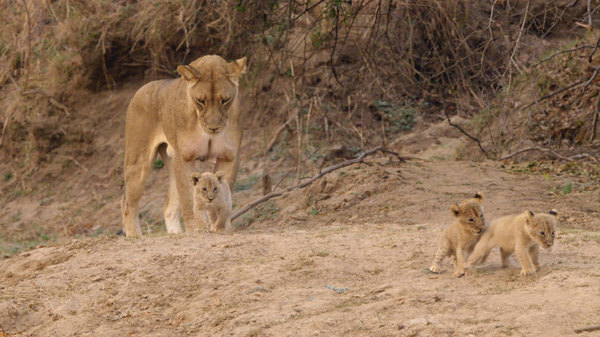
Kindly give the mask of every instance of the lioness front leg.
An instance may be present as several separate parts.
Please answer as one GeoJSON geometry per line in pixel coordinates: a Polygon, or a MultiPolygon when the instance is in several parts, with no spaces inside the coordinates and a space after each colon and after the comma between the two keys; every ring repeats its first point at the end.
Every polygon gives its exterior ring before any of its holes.
{"type": "Polygon", "coordinates": [[[224,177],[230,188],[233,195],[234,186],[238,171],[239,165],[238,155],[236,153],[236,157],[232,160],[224,158],[217,158],[217,159],[214,171],[215,173],[221,171],[225,172],[224,177]]]}
{"type": "Polygon", "coordinates": [[[186,232],[198,232],[204,230],[206,227],[205,219],[202,217],[196,217],[194,212],[193,189],[189,178],[191,174],[193,166],[193,160],[188,162],[187,162],[180,158],[176,158],[172,161],[175,180],[179,197],[180,204],[183,215],[186,232]]]}

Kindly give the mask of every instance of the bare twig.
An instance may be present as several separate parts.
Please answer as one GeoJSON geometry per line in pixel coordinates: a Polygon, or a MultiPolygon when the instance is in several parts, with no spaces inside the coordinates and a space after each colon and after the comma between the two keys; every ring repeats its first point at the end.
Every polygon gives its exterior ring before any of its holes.
{"type": "Polygon", "coordinates": [[[600,93],[596,101],[595,107],[594,118],[592,128],[592,133],[589,140],[591,142],[595,139],[598,120],[600,115],[600,93]]]}
{"type": "Polygon", "coordinates": [[[527,105],[520,109],[524,110],[545,100],[554,96],[578,86],[588,81],[588,79],[584,79],[579,81],[578,81],[568,86],[558,90],[554,92],[544,96],[527,105]]]}
{"type": "Polygon", "coordinates": [[[600,37],[599,37],[595,45],[593,50],[590,54],[588,58],[588,62],[592,62],[592,58],[595,53],[600,46],[600,37]]]}
{"type": "Polygon", "coordinates": [[[289,119],[281,125],[276,131],[274,135],[269,142],[267,146],[267,152],[270,152],[275,145],[279,140],[282,133],[285,130],[291,131],[291,127],[290,127],[292,120],[293,119],[289,119]]]}
{"type": "Polygon", "coordinates": [[[571,49],[563,50],[557,52],[543,59],[538,61],[539,62],[535,64],[531,67],[534,68],[538,66],[540,66],[539,65],[548,61],[559,55],[566,53],[568,53],[583,49],[593,49],[594,47],[595,46],[588,45],[584,45],[582,46],[576,47],[571,49]]]}
{"type": "Polygon", "coordinates": [[[592,75],[585,83],[582,89],[582,92],[585,91],[585,90],[589,85],[598,75],[600,71],[600,67],[596,67],[593,74],[592,75]]]}
{"type": "Polygon", "coordinates": [[[572,161],[576,159],[585,157],[597,162],[597,159],[589,154],[585,153],[583,154],[579,154],[567,157],[562,155],[558,153],[553,150],[537,146],[533,146],[531,147],[527,147],[514,152],[499,158],[499,160],[505,160],[522,153],[530,151],[539,151],[551,154],[557,158],[568,161],[572,161]]]}
{"type": "Polygon", "coordinates": [[[591,326],[575,329],[574,332],[578,334],[582,332],[588,332],[593,331],[600,330],[600,325],[594,325],[596,326],[591,326]]]}
{"type": "Polygon", "coordinates": [[[231,215],[231,220],[233,220],[256,206],[269,200],[270,199],[284,195],[294,190],[304,188],[325,175],[341,168],[354,164],[363,162],[365,158],[378,152],[395,156],[400,161],[404,162],[407,158],[401,156],[396,152],[380,147],[376,147],[376,148],[366,151],[361,154],[356,158],[331,166],[323,170],[318,174],[306,181],[299,184],[277,192],[272,192],[260,198],[237,210],[231,215]]]}
{"type": "Polygon", "coordinates": [[[472,136],[463,129],[458,125],[451,122],[449,115],[447,111],[444,111],[445,114],[448,122],[450,126],[452,126],[458,129],[458,130],[469,138],[477,143],[480,149],[484,154],[486,158],[490,158],[487,152],[483,147],[481,144],[480,140],[477,138],[472,136]]]}

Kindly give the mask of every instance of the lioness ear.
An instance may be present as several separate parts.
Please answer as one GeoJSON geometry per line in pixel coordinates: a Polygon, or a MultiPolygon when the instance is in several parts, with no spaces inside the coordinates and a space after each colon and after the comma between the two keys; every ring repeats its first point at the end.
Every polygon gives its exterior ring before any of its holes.
{"type": "Polygon", "coordinates": [[[222,181],[225,175],[225,172],[223,171],[217,171],[219,172],[215,172],[217,173],[215,174],[219,182],[223,182],[222,181]]]}
{"type": "Polygon", "coordinates": [[[192,173],[191,178],[193,185],[195,186],[198,182],[200,178],[200,173],[194,172],[196,173],[192,173]]]}
{"type": "Polygon", "coordinates": [[[479,204],[480,202],[480,205],[483,200],[483,193],[479,191],[474,195],[475,200],[476,198],[479,204]]]}
{"type": "Polygon", "coordinates": [[[237,80],[241,75],[246,73],[246,56],[235,61],[233,61],[229,63],[229,67],[231,72],[230,77],[236,82],[238,81],[237,80]]]}
{"type": "Polygon", "coordinates": [[[177,68],[177,72],[181,75],[184,80],[189,81],[197,81],[199,77],[197,71],[192,67],[188,65],[179,65],[177,68]]]}
{"type": "Polygon", "coordinates": [[[549,214],[554,216],[558,216],[558,211],[555,209],[553,209],[549,211],[549,214]]]}
{"type": "Polygon", "coordinates": [[[451,211],[456,218],[460,213],[460,207],[457,205],[451,205],[450,208],[451,211]]]}

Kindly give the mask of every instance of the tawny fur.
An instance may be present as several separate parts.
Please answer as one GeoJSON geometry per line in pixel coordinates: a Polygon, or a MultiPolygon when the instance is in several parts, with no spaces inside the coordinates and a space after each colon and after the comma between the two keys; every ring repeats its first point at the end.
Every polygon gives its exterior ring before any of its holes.
{"type": "Polygon", "coordinates": [[[223,172],[214,173],[207,172],[203,173],[193,173],[191,177],[194,187],[194,210],[196,217],[206,217],[209,231],[221,232],[222,230],[231,231],[231,223],[232,205],[230,188],[228,184],[223,178],[223,172]]]}
{"type": "Polygon", "coordinates": [[[195,160],[217,159],[214,171],[224,171],[226,180],[229,186],[234,186],[239,164],[238,156],[242,135],[242,130],[239,124],[239,106],[238,79],[246,71],[245,58],[228,63],[219,56],[209,55],[198,59],[188,65],[182,65],[177,68],[180,78],[150,82],[138,90],[129,105],[126,118],[124,176],[125,174],[125,194],[122,200],[122,212],[124,229],[127,236],[141,236],[138,214],[138,206],[149,170],[157,154],[161,155],[169,174],[169,190],[164,212],[167,233],[182,233],[180,218],[182,212],[186,231],[196,231],[203,227],[204,219],[195,217],[193,209],[192,184],[190,178],[195,160]]]}
{"type": "Polygon", "coordinates": [[[553,210],[548,214],[534,214],[530,211],[526,211],[520,214],[501,217],[493,221],[490,225],[489,229],[484,233],[467,262],[467,271],[469,271],[475,266],[485,261],[488,255],[493,248],[499,247],[502,261],[502,267],[508,267],[508,257],[514,253],[517,257],[521,266],[521,275],[529,275],[534,273],[540,268],[539,259],[539,246],[546,248],[550,248],[553,244],[558,219],[558,215],[557,211],[553,210]]]}
{"type": "Polygon", "coordinates": [[[440,246],[429,270],[435,273],[439,273],[441,269],[440,265],[445,257],[451,257],[455,265],[455,269],[454,276],[459,277],[464,275],[465,271],[464,267],[467,256],[472,252],[475,245],[481,236],[485,228],[485,222],[481,205],[484,196],[478,191],[474,198],[465,200],[458,204],[450,207],[451,212],[456,218],[454,222],[447,227],[444,231],[440,246]]]}

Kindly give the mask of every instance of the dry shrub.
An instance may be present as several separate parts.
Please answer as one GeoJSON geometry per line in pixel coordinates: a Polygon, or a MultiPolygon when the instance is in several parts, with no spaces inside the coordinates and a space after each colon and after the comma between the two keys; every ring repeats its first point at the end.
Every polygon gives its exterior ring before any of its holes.
{"type": "MultiPolygon", "coordinates": [[[[0,35],[0,107],[4,114],[0,122],[1,135],[0,145],[9,156],[25,153],[30,154],[21,158],[40,158],[37,152],[46,153],[66,141],[64,134],[77,133],[81,119],[86,117],[69,108],[78,103],[77,99],[81,91],[111,89],[128,78],[144,75],[151,79],[160,76],[173,76],[177,64],[186,63],[203,54],[216,53],[232,58],[249,52],[252,45],[247,41],[255,36],[252,29],[262,29],[261,12],[269,10],[270,3],[246,1],[235,2],[182,0],[164,1],[159,0],[117,1],[112,0],[80,1],[59,0],[51,1],[25,0],[21,1],[4,1],[0,3],[0,19],[3,23],[0,35]]],[[[22,164],[35,164],[37,160],[26,159],[22,164]]]]}

